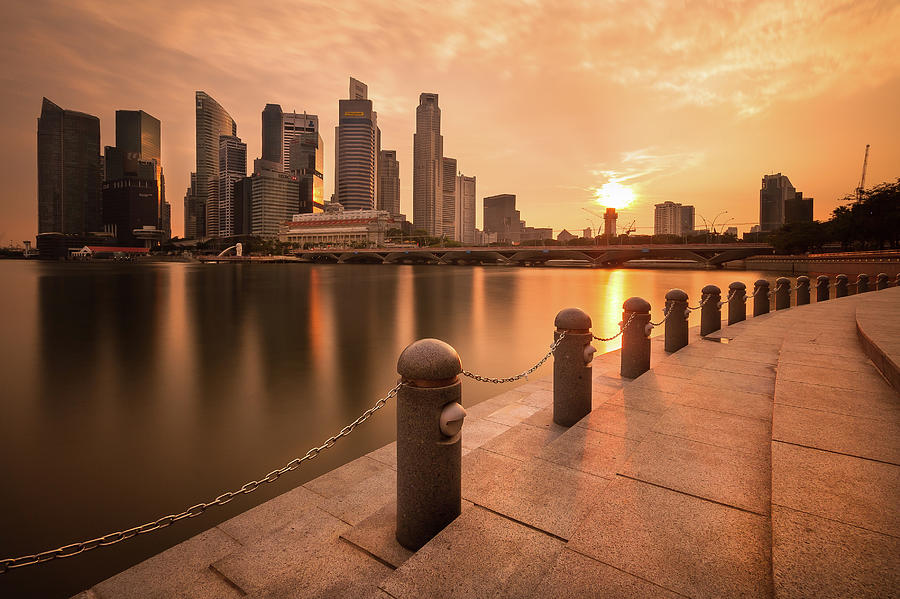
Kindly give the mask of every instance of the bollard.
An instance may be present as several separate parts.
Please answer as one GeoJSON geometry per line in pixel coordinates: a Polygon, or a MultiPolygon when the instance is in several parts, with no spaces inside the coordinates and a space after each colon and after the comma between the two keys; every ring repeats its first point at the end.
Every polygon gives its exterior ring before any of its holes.
{"type": "Polygon", "coordinates": [[[721,292],[720,288],[714,285],[707,285],[701,291],[701,322],[700,335],[705,336],[721,329],[721,308],[719,304],[721,297],[721,292]]]}
{"type": "Polygon", "coordinates": [[[881,290],[885,289],[889,287],[889,278],[887,274],[882,272],[876,276],[876,290],[881,290]]]}
{"type": "Polygon", "coordinates": [[[775,309],[778,310],[786,309],[790,307],[790,286],[791,288],[790,280],[785,277],[780,277],[776,279],[775,296],[775,309]]]}
{"type": "Polygon", "coordinates": [[[869,283],[869,278],[867,274],[859,274],[857,278],[857,293],[864,293],[870,291],[868,283],[869,283]]]}
{"type": "Polygon", "coordinates": [[[806,276],[799,276],[797,280],[796,305],[805,305],[810,303],[810,279],[806,276]]]}
{"type": "Polygon", "coordinates": [[[568,308],[559,312],[555,319],[554,341],[558,340],[561,334],[565,331],[565,336],[554,351],[553,376],[553,421],[559,425],[570,427],[592,411],[592,362],[594,350],[591,343],[593,337],[590,330],[592,323],[588,314],[577,308],[568,308]]]}
{"type": "Polygon", "coordinates": [[[682,290],[676,288],[668,291],[665,296],[668,309],[667,317],[665,321],[665,341],[664,348],[666,352],[672,353],[688,345],[688,294],[682,290]]]}
{"type": "Polygon", "coordinates": [[[621,364],[620,375],[627,378],[636,378],[650,369],[650,354],[651,346],[649,337],[648,326],[650,322],[650,304],[641,297],[630,297],[623,304],[621,364]]]}
{"type": "Polygon", "coordinates": [[[403,546],[413,551],[418,550],[461,513],[461,429],[465,411],[461,405],[461,384],[457,376],[461,371],[461,361],[453,347],[437,339],[422,339],[411,344],[400,354],[397,367],[403,383],[397,394],[397,494],[396,540],[403,546]]]}
{"type": "Polygon", "coordinates": [[[835,297],[837,298],[846,297],[848,294],[848,277],[844,274],[840,274],[836,276],[835,291],[835,297]]]}
{"type": "Polygon", "coordinates": [[[729,297],[731,298],[728,303],[728,326],[746,319],[746,285],[742,282],[734,282],[729,285],[729,297]]]}
{"type": "Polygon", "coordinates": [[[831,284],[831,280],[825,275],[819,275],[816,279],[816,302],[821,302],[828,301],[828,288],[831,284]]]}
{"type": "Polygon", "coordinates": [[[894,286],[900,286],[900,272],[898,272],[895,279],[894,286]]]}
{"type": "Polygon", "coordinates": [[[754,317],[769,313],[770,308],[769,295],[769,289],[770,285],[768,281],[764,279],[759,279],[754,284],[754,306],[753,315],[754,317]]]}

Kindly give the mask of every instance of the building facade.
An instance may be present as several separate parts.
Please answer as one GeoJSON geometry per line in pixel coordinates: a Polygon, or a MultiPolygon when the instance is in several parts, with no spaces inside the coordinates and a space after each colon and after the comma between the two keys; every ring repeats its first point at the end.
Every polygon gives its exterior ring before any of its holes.
{"type": "Polygon", "coordinates": [[[438,102],[438,94],[422,93],[416,112],[416,129],[413,142],[413,228],[427,231],[430,236],[438,237],[442,235],[443,213],[442,174],[443,141],[441,133],[441,113],[438,102]]]}
{"type": "Polygon", "coordinates": [[[218,218],[218,230],[217,235],[221,237],[229,237],[236,234],[235,221],[235,184],[247,176],[247,147],[239,137],[222,135],[220,139],[219,148],[219,166],[217,180],[218,218]]]}
{"type": "Polygon", "coordinates": [[[394,217],[400,216],[400,171],[396,150],[383,150],[379,153],[377,193],[378,199],[376,209],[386,211],[394,217]]]}
{"type": "Polygon", "coordinates": [[[149,245],[161,239],[164,230],[159,219],[158,186],[154,179],[125,178],[116,180],[103,182],[102,203],[103,223],[105,232],[115,237],[117,243],[122,246],[143,246],[147,241],[149,245]],[[137,229],[142,232],[136,234],[137,229]]]}
{"type": "Polygon", "coordinates": [[[351,77],[349,99],[343,99],[339,101],[338,125],[335,131],[335,187],[334,200],[349,210],[374,210],[376,199],[377,158],[380,148],[380,132],[377,126],[377,113],[373,111],[372,101],[367,98],[367,87],[362,83],[351,77]]]}
{"type": "Polygon", "coordinates": [[[456,216],[455,220],[456,234],[454,239],[465,245],[475,245],[476,193],[476,177],[468,177],[460,173],[456,178],[456,216]]]}
{"type": "MultiPolygon", "coordinates": [[[[316,131],[303,131],[297,136],[293,137],[289,149],[289,172],[298,179],[299,191],[299,213],[312,213],[321,212],[324,208],[324,149],[321,135],[316,131]]],[[[316,127],[319,125],[316,119],[316,127]]]]}
{"type": "Polygon", "coordinates": [[[215,236],[219,229],[218,217],[219,209],[217,197],[218,187],[217,183],[219,162],[219,137],[223,135],[230,136],[237,136],[236,123],[224,108],[210,96],[201,90],[195,93],[196,107],[196,170],[197,182],[196,191],[200,206],[196,209],[202,216],[196,226],[194,238],[200,237],[215,236]]]}
{"type": "Polygon", "coordinates": [[[525,227],[520,218],[520,212],[515,209],[517,197],[513,194],[501,194],[483,198],[483,229],[485,234],[496,233],[500,242],[518,243],[521,239],[521,231],[525,227]]]}
{"type": "Polygon", "coordinates": [[[787,176],[778,173],[771,175],[764,175],[760,191],[760,228],[762,232],[769,232],[780,228],[785,222],[785,205],[788,200],[796,198],[797,192],[787,176]]]}
{"type": "Polygon", "coordinates": [[[251,234],[266,238],[276,238],[285,222],[290,221],[294,215],[298,214],[299,202],[299,185],[296,177],[283,171],[280,164],[259,159],[254,162],[254,172],[252,176],[250,206],[250,220],[251,234]]]}
{"type": "Polygon", "coordinates": [[[325,212],[317,214],[298,214],[293,216],[290,222],[285,224],[279,237],[281,241],[289,242],[301,248],[305,246],[328,247],[375,247],[384,245],[386,231],[395,226],[392,216],[385,210],[358,210],[346,211],[340,204],[329,206],[325,212]]]}
{"type": "Polygon", "coordinates": [[[693,233],[694,229],[694,206],[686,205],[669,201],[655,205],[654,218],[654,235],[685,235],[693,233]]]}
{"type": "Polygon", "coordinates": [[[262,112],[262,159],[270,162],[279,163],[283,163],[283,112],[280,104],[267,104],[262,112]]]}
{"type": "Polygon", "coordinates": [[[457,192],[456,188],[457,180],[457,159],[444,157],[442,161],[441,203],[442,222],[441,224],[442,230],[441,235],[452,240],[458,240],[457,225],[457,192]]]}

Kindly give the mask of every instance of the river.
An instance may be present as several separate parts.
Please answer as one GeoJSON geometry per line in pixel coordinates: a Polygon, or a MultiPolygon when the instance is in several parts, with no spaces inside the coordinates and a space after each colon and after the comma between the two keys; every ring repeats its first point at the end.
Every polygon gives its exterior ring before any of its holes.
{"type": "MultiPolygon", "coordinates": [[[[703,285],[716,284],[726,291],[730,281],[774,280],[776,274],[744,271],[284,264],[68,263],[0,260],[0,402],[0,559],[29,554],[134,526],[213,498],[281,466],[331,436],[379,399],[397,382],[396,359],[404,347],[415,339],[436,336],[457,348],[465,369],[491,376],[507,376],[528,368],[544,355],[552,339],[554,315],[563,308],[577,305],[592,315],[595,335],[609,336],[616,332],[624,299],[636,295],[649,300],[658,321],[668,288],[686,289],[695,305],[703,285]]],[[[66,597],[215,524],[395,439],[395,405],[391,404],[333,448],[277,482],[194,519],[109,547],[0,574],[0,597],[66,597]]],[[[472,405],[508,389],[464,379],[463,405],[472,405]]],[[[613,342],[594,344],[602,353],[619,347],[613,342]]],[[[549,375],[549,364],[534,375],[549,375]]]]}

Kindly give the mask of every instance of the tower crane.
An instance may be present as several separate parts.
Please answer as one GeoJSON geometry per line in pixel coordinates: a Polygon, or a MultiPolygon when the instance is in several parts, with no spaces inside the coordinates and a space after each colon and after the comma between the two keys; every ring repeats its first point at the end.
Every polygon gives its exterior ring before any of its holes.
{"type": "Polygon", "coordinates": [[[856,191],[857,193],[857,201],[860,201],[865,188],[864,188],[866,172],[867,168],[867,163],[869,152],[870,144],[866,144],[864,160],[863,164],[861,177],[859,185],[856,191]]]}
{"type": "Polygon", "coordinates": [[[636,229],[635,225],[636,221],[632,219],[632,222],[624,227],[622,232],[621,235],[626,236],[627,236],[631,233],[636,231],[636,229]]]}

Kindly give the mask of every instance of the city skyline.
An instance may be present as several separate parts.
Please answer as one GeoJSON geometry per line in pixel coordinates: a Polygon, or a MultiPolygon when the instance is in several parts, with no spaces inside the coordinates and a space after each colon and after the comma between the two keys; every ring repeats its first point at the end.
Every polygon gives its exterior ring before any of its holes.
{"type": "MultiPolygon", "coordinates": [[[[396,148],[401,170],[401,212],[412,216],[412,137],[417,96],[426,90],[441,95],[445,151],[479,179],[478,198],[514,192],[524,218],[536,225],[579,231],[589,225],[581,206],[593,207],[594,191],[612,180],[636,188],[635,205],[620,210],[620,224],[636,220],[641,232],[652,231],[654,204],[666,201],[695,205],[698,215],[709,218],[726,207],[736,223],[758,221],[759,179],[767,173],[784,172],[815,200],[815,219],[823,220],[858,185],[865,143],[872,144],[867,184],[893,180],[900,160],[900,117],[892,107],[900,90],[900,60],[889,49],[900,20],[900,8],[877,3],[821,4],[817,8],[744,5],[726,11],[710,8],[680,11],[668,6],[594,7],[593,11],[564,5],[552,12],[538,3],[525,8],[517,19],[506,18],[501,5],[457,7],[432,37],[399,38],[413,19],[438,19],[438,10],[418,14],[400,3],[389,18],[320,6],[309,7],[312,22],[322,23],[302,40],[290,38],[287,23],[224,5],[216,12],[237,17],[254,35],[205,34],[196,24],[211,14],[199,6],[175,5],[163,10],[137,6],[105,7],[88,2],[53,6],[14,6],[4,27],[3,57],[13,89],[3,98],[3,125],[10,142],[1,155],[9,184],[0,214],[0,244],[32,238],[37,231],[36,119],[42,95],[67,109],[94,115],[101,119],[101,147],[114,144],[115,110],[144,110],[162,121],[162,154],[176,234],[183,232],[181,191],[189,186],[194,164],[193,92],[203,90],[222,104],[237,123],[249,157],[262,156],[259,111],[267,102],[278,102],[288,111],[318,113],[323,131],[336,125],[335,101],[345,97],[347,74],[366,82],[379,117],[383,147],[396,148]],[[278,78],[259,56],[270,45],[304,59],[295,76],[278,78]],[[162,34],[151,40],[136,27],[147,22],[162,34]],[[363,53],[354,31],[374,32],[363,53]],[[550,17],[559,25],[553,33],[538,26],[550,17]],[[551,177],[533,178],[535,172],[553,173],[551,177]]],[[[333,155],[325,151],[325,198],[330,196],[335,182],[333,155]]]]}

